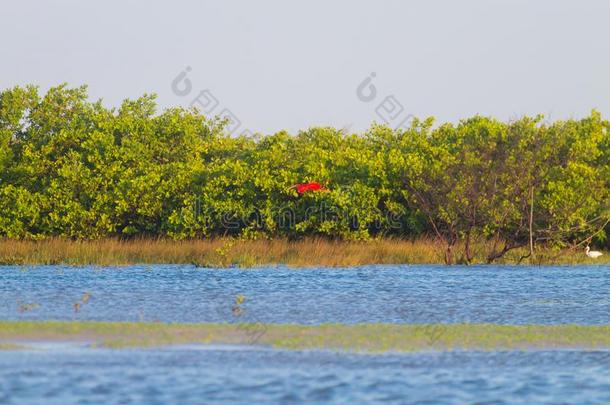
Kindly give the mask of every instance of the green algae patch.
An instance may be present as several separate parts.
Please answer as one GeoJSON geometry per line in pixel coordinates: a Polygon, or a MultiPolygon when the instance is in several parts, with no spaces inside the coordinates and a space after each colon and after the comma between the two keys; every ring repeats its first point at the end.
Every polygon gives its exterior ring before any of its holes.
{"type": "Polygon", "coordinates": [[[595,326],[581,325],[508,325],[486,324],[336,324],[309,325],[248,323],[218,324],[138,323],[120,322],[0,321],[0,345],[7,347],[23,342],[87,342],[91,348],[103,347],[110,348],[156,347],[169,345],[202,344],[256,345],[295,350],[324,349],[367,353],[469,350],[610,349],[610,325],[595,326]]]}
{"type": "Polygon", "coordinates": [[[7,351],[20,350],[24,350],[28,349],[28,347],[23,345],[11,343],[0,343],[0,351],[7,351]]]}

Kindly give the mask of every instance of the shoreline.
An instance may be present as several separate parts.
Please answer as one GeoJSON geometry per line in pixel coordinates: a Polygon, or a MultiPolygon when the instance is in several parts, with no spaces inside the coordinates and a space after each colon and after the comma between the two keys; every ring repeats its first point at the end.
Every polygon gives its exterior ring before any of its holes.
{"type": "Polygon", "coordinates": [[[605,350],[610,349],[610,325],[519,325],[473,324],[330,324],[313,325],[244,323],[227,324],[209,323],[196,324],[128,322],[66,321],[0,321],[0,350],[17,350],[28,347],[27,343],[46,343],[77,342],[86,344],[92,348],[144,348],[191,344],[209,345],[214,344],[263,346],[278,349],[300,350],[323,349],[369,353],[474,350],[556,350],[560,349],[605,350]]]}
{"type": "MultiPolygon", "coordinates": [[[[309,238],[293,241],[285,239],[269,239],[249,240],[225,238],[187,240],[178,241],[166,239],[141,239],[129,240],[107,239],[87,241],[77,241],[60,238],[51,238],[39,240],[0,239],[0,265],[102,265],[169,264],[190,264],[200,267],[211,267],[218,268],[239,267],[243,268],[280,265],[291,267],[346,267],[382,264],[392,265],[413,264],[433,265],[445,264],[443,246],[433,240],[421,238],[415,240],[393,239],[389,238],[366,241],[344,241],[319,238],[309,238]]],[[[580,249],[566,252],[540,247],[534,259],[518,260],[526,253],[525,248],[512,251],[491,265],[575,265],[610,264],[610,255],[606,254],[597,259],[589,259],[580,249]]],[[[485,254],[488,245],[485,241],[474,245],[475,257],[471,265],[487,264],[485,254]]]]}

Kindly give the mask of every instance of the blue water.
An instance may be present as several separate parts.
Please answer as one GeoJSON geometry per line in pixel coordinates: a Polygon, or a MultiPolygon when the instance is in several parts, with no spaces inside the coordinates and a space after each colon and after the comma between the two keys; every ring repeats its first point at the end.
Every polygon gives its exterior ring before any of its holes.
{"type": "Polygon", "coordinates": [[[430,353],[393,355],[358,355],[327,352],[295,352],[249,348],[219,347],[182,347],[151,350],[96,350],[65,347],[27,352],[11,352],[0,354],[0,404],[65,404],[83,401],[90,403],[130,403],[165,404],[235,403],[242,404],[275,403],[345,403],[354,404],[374,402],[438,404],[505,403],[568,403],[581,404],[610,402],[610,353],[561,351],[523,353],[511,352],[430,353]]]}
{"type": "Polygon", "coordinates": [[[298,269],[277,268],[249,270],[233,269],[225,270],[201,269],[190,266],[163,266],[159,265],[110,268],[74,268],[55,266],[17,267],[0,267],[0,319],[62,319],[132,321],[139,320],[177,322],[229,322],[233,320],[231,309],[238,293],[247,297],[244,306],[247,316],[262,322],[316,324],[328,322],[355,323],[363,322],[418,323],[441,322],[445,323],[480,322],[507,324],[556,324],[567,323],[590,324],[610,324],[610,266],[546,267],[369,266],[352,269],[298,269]],[[90,301],[75,314],[72,306],[87,292],[92,295],[90,301]],[[34,310],[19,312],[20,304],[39,304],[34,310]]]}
{"type": "MultiPolygon", "coordinates": [[[[37,319],[196,322],[236,322],[232,309],[237,294],[245,295],[242,320],[283,323],[364,322],[487,322],[505,324],[541,323],[610,324],[610,266],[548,267],[505,267],[374,266],[346,269],[200,269],[189,266],[136,266],[115,268],[43,266],[26,267],[0,266],[0,319],[37,319]],[[86,292],[92,297],[75,312],[74,305],[86,292]]],[[[371,355],[317,351],[285,351],[256,346],[186,346],[139,350],[92,349],[72,343],[39,344],[25,351],[0,351],[0,404],[139,403],[349,403],[378,402],[403,403],[610,403],[610,351],[447,352],[371,355]]]]}

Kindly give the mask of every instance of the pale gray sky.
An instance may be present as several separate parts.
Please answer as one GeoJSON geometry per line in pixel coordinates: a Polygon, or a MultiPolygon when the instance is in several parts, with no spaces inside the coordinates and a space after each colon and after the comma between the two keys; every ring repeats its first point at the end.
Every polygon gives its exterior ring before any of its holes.
{"type": "Polygon", "coordinates": [[[419,1],[329,0],[290,1],[282,0],[153,1],[13,0],[0,3],[0,89],[33,82],[44,89],[62,82],[75,85],[88,84],[92,98],[102,98],[109,107],[147,92],[158,93],[160,106],[187,105],[201,90],[208,89],[219,102],[213,113],[229,108],[242,122],[239,132],[246,128],[267,133],[282,129],[294,131],[316,125],[348,126],[360,131],[375,120],[380,121],[374,110],[389,94],[404,106],[404,112],[420,116],[433,115],[442,121],[452,121],[479,113],[507,119],[524,114],[546,113],[553,119],[584,116],[594,107],[607,115],[610,110],[610,2],[606,0],[423,0],[419,1]],[[373,71],[377,97],[369,103],[356,97],[356,87],[373,71]],[[172,92],[171,81],[188,66],[192,90],[186,97],[172,92]]]}

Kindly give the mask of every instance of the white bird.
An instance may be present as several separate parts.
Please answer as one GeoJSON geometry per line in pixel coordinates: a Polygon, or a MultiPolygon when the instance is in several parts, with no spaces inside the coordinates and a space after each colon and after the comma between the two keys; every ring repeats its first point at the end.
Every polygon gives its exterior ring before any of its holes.
{"type": "Polygon", "coordinates": [[[585,254],[589,257],[594,259],[599,257],[603,255],[604,254],[598,251],[590,251],[590,247],[588,246],[586,246],[585,250],[585,254]]]}

